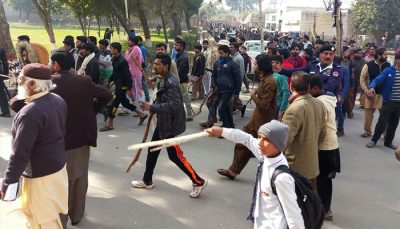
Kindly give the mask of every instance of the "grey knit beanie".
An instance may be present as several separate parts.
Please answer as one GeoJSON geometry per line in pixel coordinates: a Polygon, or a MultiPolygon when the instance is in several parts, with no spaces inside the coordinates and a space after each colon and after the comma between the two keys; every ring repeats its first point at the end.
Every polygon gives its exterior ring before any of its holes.
{"type": "Polygon", "coordinates": [[[259,134],[263,134],[267,139],[277,147],[280,152],[283,152],[286,146],[288,135],[288,126],[276,120],[273,120],[269,122],[264,124],[259,128],[258,132],[259,134]]]}

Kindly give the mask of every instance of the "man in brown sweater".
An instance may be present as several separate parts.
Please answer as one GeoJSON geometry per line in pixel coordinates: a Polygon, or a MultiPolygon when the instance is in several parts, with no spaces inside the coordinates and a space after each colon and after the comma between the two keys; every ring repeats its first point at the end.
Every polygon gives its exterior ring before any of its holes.
{"type": "MultiPolygon", "coordinates": [[[[271,59],[265,55],[258,55],[255,60],[254,65],[254,70],[255,74],[259,75],[260,81],[258,88],[251,96],[252,100],[256,105],[252,118],[248,124],[244,126],[243,131],[250,134],[256,138],[258,135],[258,129],[264,124],[271,121],[274,117],[276,112],[277,106],[276,98],[277,94],[277,84],[275,79],[272,74],[273,74],[271,59]]],[[[217,172],[221,175],[233,179],[244,169],[251,157],[254,157],[253,153],[243,144],[236,143],[234,150],[234,157],[231,166],[227,169],[218,169],[217,172]]]]}
{"type": "Polygon", "coordinates": [[[67,119],[65,141],[65,148],[67,156],[67,168],[69,184],[69,199],[68,203],[69,207],[68,215],[63,215],[61,219],[65,229],[69,217],[73,226],[78,224],[82,218],[84,213],[86,196],[88,185],[88,171],[90,150],[90,146],[96,147],[97,133],[97,126],[96,113],[102,109],[112,98],[111,92],[100,85],[93,84],[90,77],[86,76],[77,76],[73,70],[74,60],[72,55],[64,50],[56,50],[51,57],[51,68],[54,73],[52,80],[57,86],[54,92],[62,97],[67,102],[67,119]]]}

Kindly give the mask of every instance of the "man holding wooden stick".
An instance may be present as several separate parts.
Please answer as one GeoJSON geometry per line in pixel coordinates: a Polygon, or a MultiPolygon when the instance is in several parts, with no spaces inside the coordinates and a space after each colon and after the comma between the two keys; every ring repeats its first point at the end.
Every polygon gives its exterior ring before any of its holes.
{"type": "MultiPolygon", "coordinates": [[[[178,80],[170,73],[171,59],[167,54],[158,54],[154,63],[154,71],[161,76],[161,80],[157,85],[157,98],[153,105],[143,102],[141,104],[141,108],[157,115],[158,122],[153,134],[152,141],[171,138],[175,137],[184,132],[186,128],[185,119],[185,112],[183,104],[183,99],[178,80]]],[[[193,181],[193,189],[190,193],[190,197],[195,198],[199,196],[207,184],[207,180],[202,178],[198,175],[184,156],[182,150],[179,145],[175,145],[167,147],[168,157],[193,181]]],[[[145,172],[142,180],[132,181],[132,186],[136,188],[143,188],[150,189],[154,188],[154,184],[152,180],[153,173],[161,149],[153,151],[149,147],[145,172]]]]}

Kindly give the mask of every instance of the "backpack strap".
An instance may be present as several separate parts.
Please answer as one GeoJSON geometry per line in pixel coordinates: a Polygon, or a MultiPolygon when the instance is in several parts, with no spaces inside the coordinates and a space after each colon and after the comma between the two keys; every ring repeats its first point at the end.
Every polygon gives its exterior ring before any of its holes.
{"type": "Polygon", "coordinates": [[[271,180],[271,187],[274,194],[277,195],[275,183],[276,178],[279,174],[286,173],[291,174],[289,167],[285,165],[279,165],[275,170],[272,175],[271,180]]]}

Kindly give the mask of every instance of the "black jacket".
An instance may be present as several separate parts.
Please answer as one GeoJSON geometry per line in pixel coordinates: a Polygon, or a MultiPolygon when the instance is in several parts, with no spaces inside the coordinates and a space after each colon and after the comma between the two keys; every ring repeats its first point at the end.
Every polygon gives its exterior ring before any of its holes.
{"type": "Polygon", "coordinates": [[[169,72],[166,78],[160,81],[157,86],[158,91],[156,97],[156,101],[151,107],[150,111],[157,114],[157,126],[160,136],[162,139],[174,137],[184,132],[186,128],[185,119],[185,112],[183,103],[183,99],[179,83],[175,76],[170,72],[169,72]]]}
{"type": "Polygon", "coordinates": [[[192,68],[191,75],[200,77],[204,75],[205,67],[205,61],[206,63],[205,57],[202,53],[198,53],[200,54],[194,56],[193,60],[193,64],[192,68]]]}
{"type": "Polygon", "coordinates": [[[99,64],[97,59],[93,57],[87,65],[86,70],[85,68],[86,75],[90,76],[92,80],[92,82],[97,83],[95,84],[100,84],[100,77],[99,64]]]}
{"type": "Polygon", "coordinates": [[[6,52],[4,48],[0,47],[0,74],[8,75],[9,73],[8,60],[7,62],[6,52]]]}
{"type": "Polygon", "coordinates": [[[187,83],[189,80],[188,76],[189,70],[189,60],[187,55],[184,51],[180,53],[177,53],[176,59],[176,63],[178,71],[180,82],[180,84],[185,83],[187,83]]]}
{"type": "Polygon", "coordinates": [[[121,55],[112,58],[113,71],[112,75],[109,80],[109,82],[115,81],[114,82],[116,87],[125,88],[129,90],[132,88],[132,81],[128,63],[125,58],[121,55]]]}

